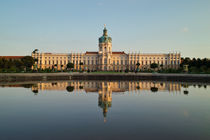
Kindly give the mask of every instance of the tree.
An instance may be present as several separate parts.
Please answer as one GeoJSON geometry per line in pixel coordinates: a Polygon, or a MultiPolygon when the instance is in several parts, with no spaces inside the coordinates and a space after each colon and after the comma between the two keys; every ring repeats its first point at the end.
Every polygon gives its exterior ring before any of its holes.
{"type": "Polygon", "coordinates": [[[55,64],[53,68],[56,72],[57,70],[57,64],[55,64]]]}
{"type": "Polygon", "coordinates": [[[82,71],[82,68],[83,62],[81,62],[79,63],[80,67],[80,71],[82,71]]]}
{"type": "Polygon", "coordinates": [[[61,67],[61,71],[63,71],[63,68],[62,70],[63,66],[62,64],[61,67]]]}
{"type": "Polygon", "coordinates": [[[30,56],[26,56],[21,59],[21,60],[28,71],[29,68],[30,70],[31,68],[34,63],[34,59],[30,56]]]}
{"type": "Polygon", "coordinates": [[[156,63],[152,63],[151,65],[150,63],[150,68],[154,69],[157,68],[158,68],[158,64],[156,63]]]}
{"type": "Polygon", "coordinates": [[[137,68],[136,70],[138,73],[140,64],[139,62],[136,64],[137,68]]]}
{"type": "Polygon", "coordinates": [[[68,63],[67,65],[67,69],[73,69],[74,68],[74,64],[72,63],[68,63]]]}

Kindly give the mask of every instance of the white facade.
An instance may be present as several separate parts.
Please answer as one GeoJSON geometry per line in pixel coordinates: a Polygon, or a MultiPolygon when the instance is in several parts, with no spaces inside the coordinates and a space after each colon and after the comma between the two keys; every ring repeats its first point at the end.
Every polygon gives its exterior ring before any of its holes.
{"type": "Polygon", "coordinates": [[[61,53],[63,54],[55,53],[40,53],[38,52],[32,53],[32,57],[38,60],[37,63],[37,67],[41,69],[45,69],[49,68],[51,69],[56,66],[57,69],[66,69],[67,64],[69,63],[73,63],[74,65],[74,69],[79,70],[81,69],[95,71],[95,70],[102,71],[123,71],[127,69],[131,71],[135,71],[137,67],[137,63],[141,64],[139,66],[140,70],[144,69],[148,69],[150,68],[150,64],[155,63],[159,64],[159,67],[164,68],[173,68],[177,69],[179,66],[181,61],[181,57],[180,53],[173,53],[163,54],[159,53],[155,54],[133,53],[125,53],[124,51],[118,52],[113,52],[112,49],[112,41],[111,37],[108,36],[106,27],[105,29],[104,27],[104,32],[102,37],[99,38],[99,50],[94,52],[76,53],[61,53]],[[83,65],[79,65],[82,61],[83,65]]]}

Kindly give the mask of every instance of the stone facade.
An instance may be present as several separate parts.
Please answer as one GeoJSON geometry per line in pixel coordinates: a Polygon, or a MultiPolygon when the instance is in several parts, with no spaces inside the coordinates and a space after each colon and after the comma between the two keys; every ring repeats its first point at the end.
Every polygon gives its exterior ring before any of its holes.
{"type": "Polygon", "coordinates": [[[133,70],[133,71],[137,69],[137,62],[139,65],[139,69],[146,69],[150,68],[150,64],[155,63],[159,64],[159,67],[164,68],[178,68],[181,61],[181,57],[180,53],[156,54],[133,53],[126,53],[123,51],[116,52],[112,51],[112,38],[108,36],[106,26],[103,31],[103,36],[99,38],[99,50],[95,52],[75,53],[66,53],[62,54],[56,53],[44,53],[34,52],[32,53],[32,57],[38,60],[37,63],[37,67],[43,69],[55,67],[60,70],[62,69],[66,69],[67,64],[69,63],[73,63],[74,65],[74,69],[79,70],[81,69],[95,71],[95,70],[100,71],[123,71],[127,69],[131,71],[133,70]]]}

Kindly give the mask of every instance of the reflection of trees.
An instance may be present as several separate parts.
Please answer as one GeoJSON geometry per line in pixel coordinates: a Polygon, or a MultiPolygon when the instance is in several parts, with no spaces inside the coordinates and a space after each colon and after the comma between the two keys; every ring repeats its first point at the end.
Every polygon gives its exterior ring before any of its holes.
{"type": "Polygon", "coordinates": [[[30,88],[35,84],[23,84],[22,86],[25,88],[30,88]]]}
{"type": "Polygon", "coordinates": [[[185,88],[188,88],[189,87],[188,84],[182,84],[181,86],[185,88]]]}
{"type": "Polygon", "coordinates": [[[154,92],[158,92],[158,88],[156,87],[151,87],[151,91],[154,92]]]}
{"type": "Polygon", "coordinates": [[[57,85],[57,83],[52,83],[51,82],[52,86],[57,85]]]}
{"type": "Polygon", "coordinates": [[[38,89],[33,90],[31,91],[35,94],[33,95],[38,95],[38,91],[39,93],[38,89]]]}
{"type": "Polygon", "coordinates": [[[186,95],[190,94],[189,93],[189,91],[185,90],[182,92],[186,95]]]}
{"type": "Polygon", "coordinates": [[[69,92],[70,92],[74,91],[74,87],[72,86],[67,86],[66,90],[69,92]]]}

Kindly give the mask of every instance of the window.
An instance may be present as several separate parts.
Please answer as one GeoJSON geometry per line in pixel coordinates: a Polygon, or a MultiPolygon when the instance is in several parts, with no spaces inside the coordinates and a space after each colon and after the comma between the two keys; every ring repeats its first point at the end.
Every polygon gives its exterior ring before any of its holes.
{"type": "Polygon", "coordinates": [[[107,64],[107,60],[108,59],[104,58],[104,64],[107,64]]]}

